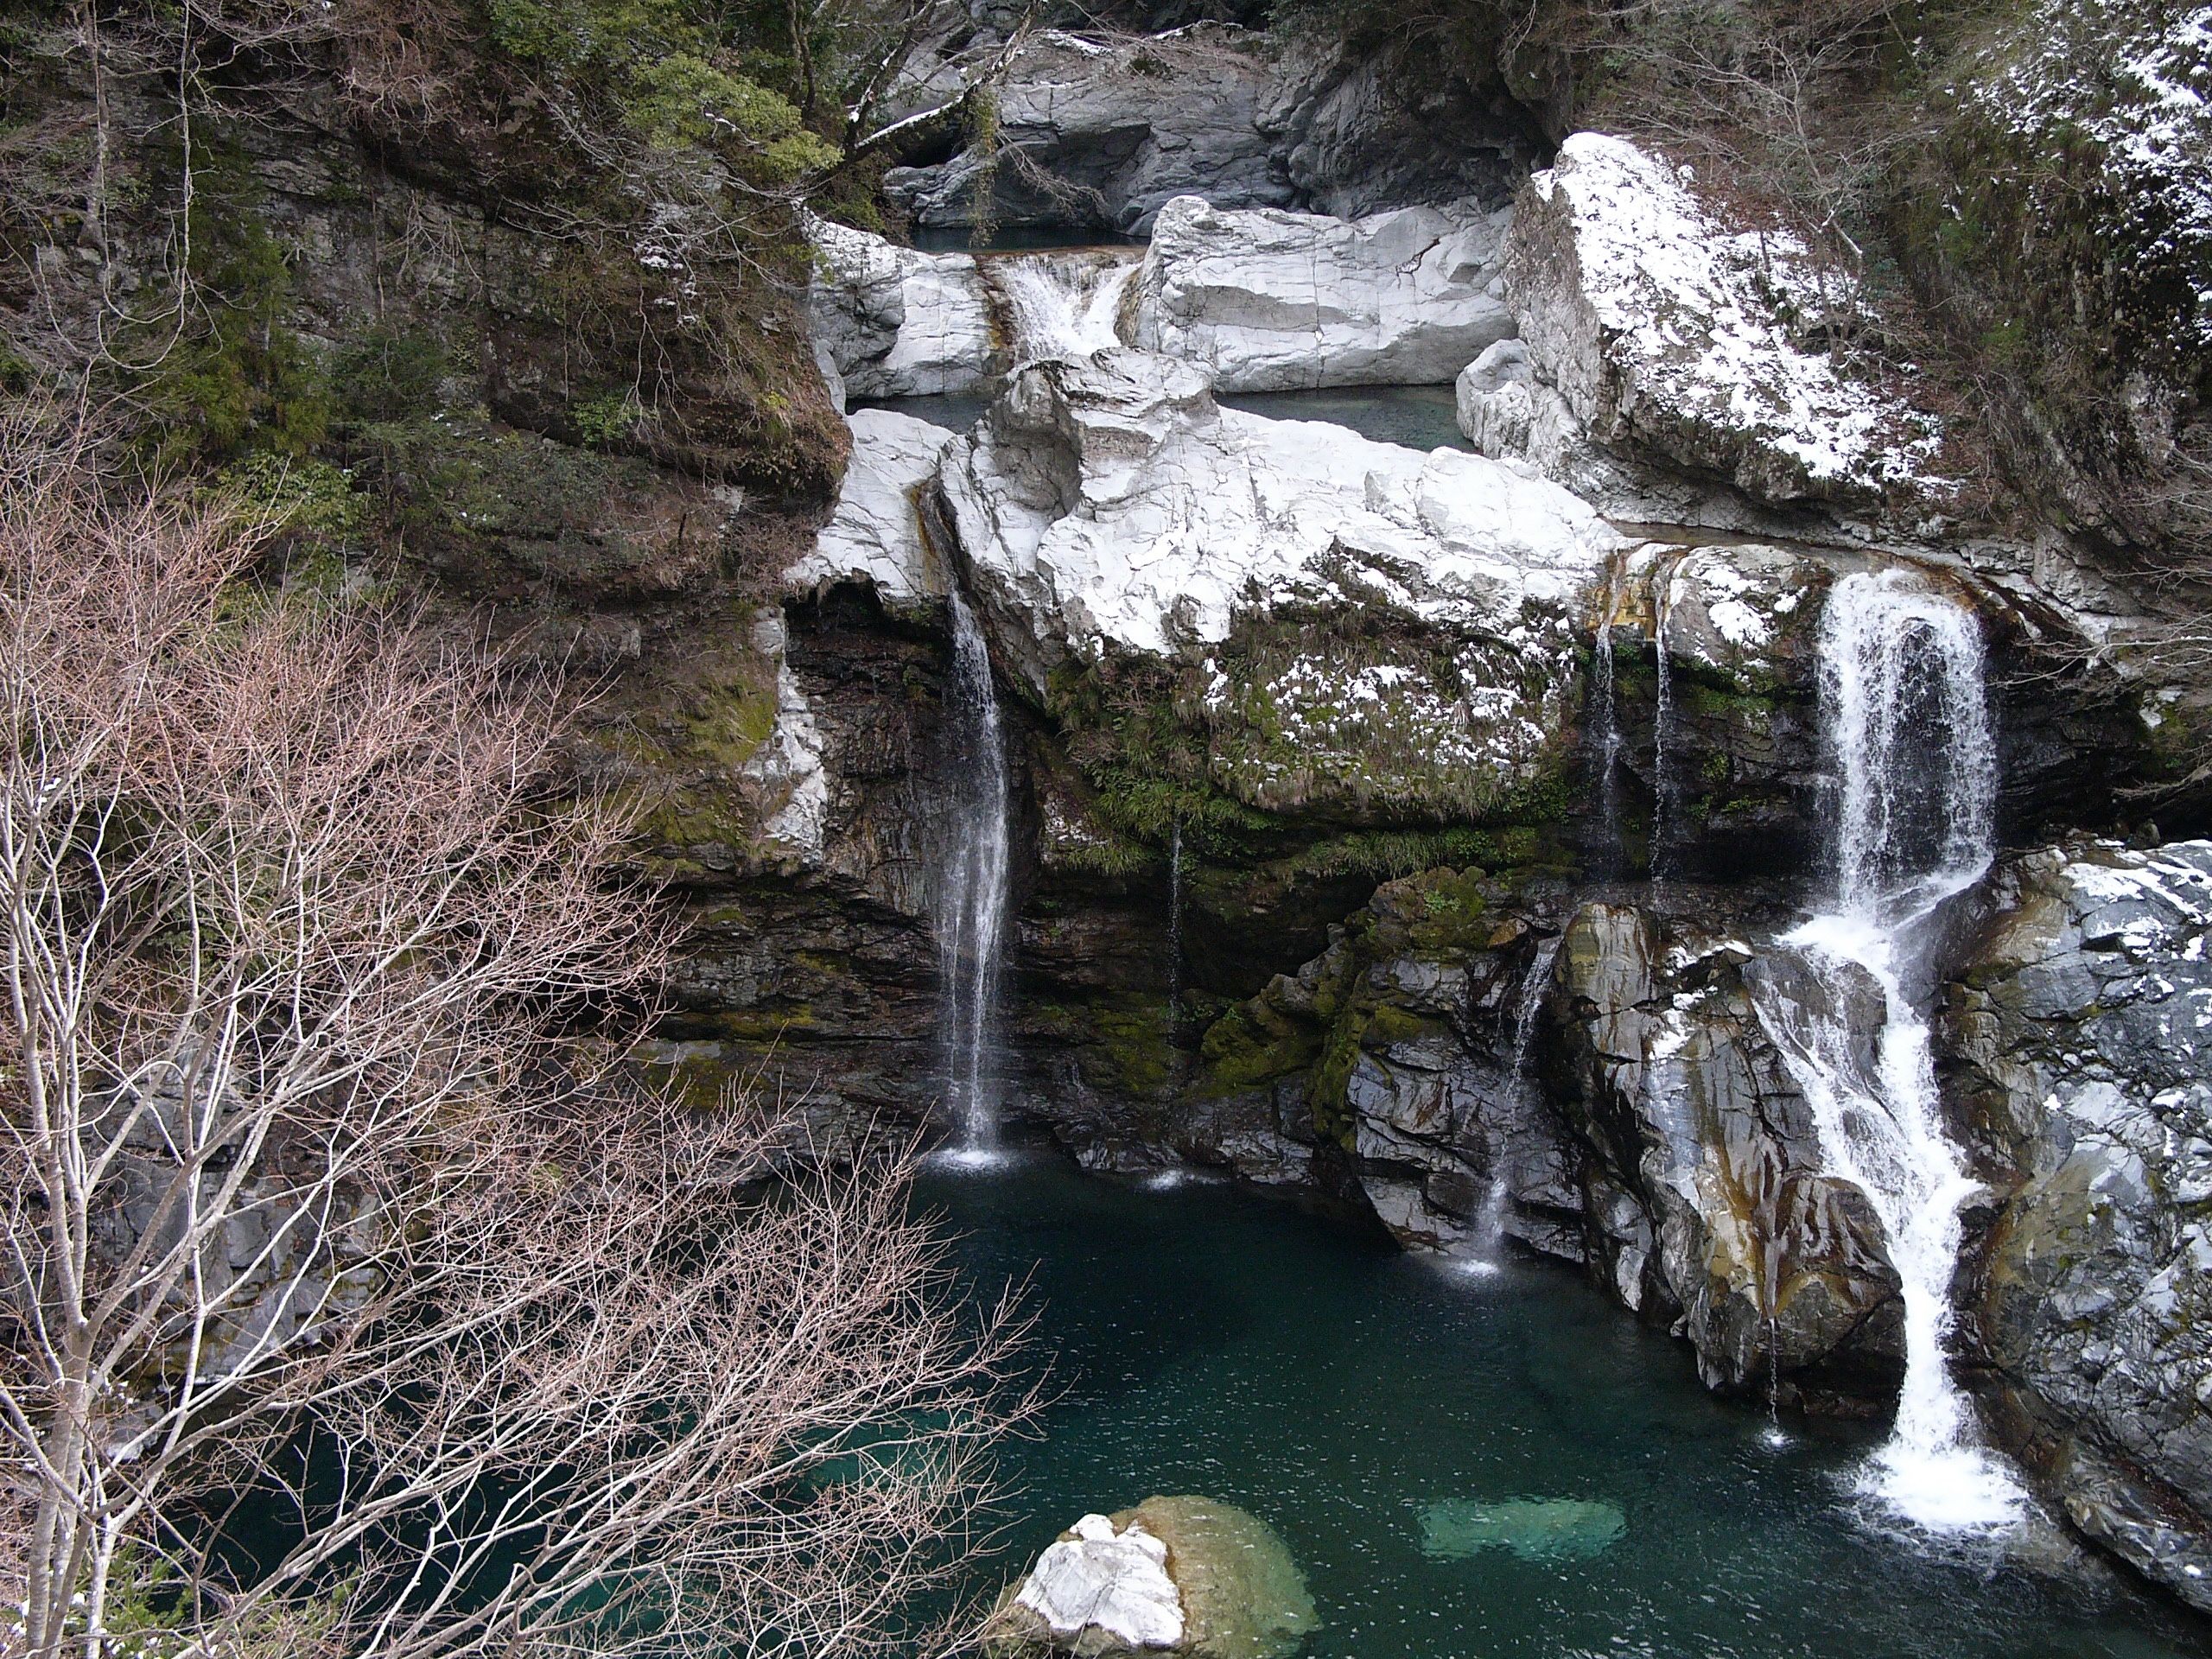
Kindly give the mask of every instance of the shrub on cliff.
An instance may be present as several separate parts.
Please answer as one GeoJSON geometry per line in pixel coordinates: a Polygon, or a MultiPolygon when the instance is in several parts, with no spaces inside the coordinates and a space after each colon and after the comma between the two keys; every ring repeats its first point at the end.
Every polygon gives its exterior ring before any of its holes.
{"type": "Polygon", "coordinates": [[[760,1187],[799,1132],[743,1100],[690,1113],[628,1077],[619,1061],[668,938],[652,898],[620,868],[627,817],[561,775],[561,688],[385,613],[265,594],[241,580],[262,529],[236,513],[100,480],[82,443],[37,442],[19,425],[0,438],[0,1192],[12,1244],[0,1265],[0,1440],[14,1471],[0,1522],[10,1652],[438,1656],[524,1652],[912,1653],[912,1596],[948,1566],[992,1437],[1022,1409],[997,1389],[1010,1324],[952,1308],[937,1254],[882,1169],[760,1187]]]}

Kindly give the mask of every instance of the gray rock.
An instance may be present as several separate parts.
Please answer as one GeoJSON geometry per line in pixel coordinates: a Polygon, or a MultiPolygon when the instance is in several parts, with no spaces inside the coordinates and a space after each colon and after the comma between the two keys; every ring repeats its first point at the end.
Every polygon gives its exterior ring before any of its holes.
{"type": "Polygon", "coordinates": [[[2139,853],[2103,842],[2048,849],[2019,856],[2002,873],[2004,905],[1947,995],[1945,1044],[1957,1071],[1951,1093],[1971,1112],[1984,1171],[2004,1195],[1978,1262],[1980,1334],[2022,1454],[2082,1532],[2198,1606],[2212,1610],[2212,843],[2194,841],[2139,853]]]}
{"type": "Polygon", "coordinates": [[[893,397],[965,392],[985,382],[1004,362],[976,259],[965,254],[931,254],[896,246],[880,236],[810,218],[807,231],[816,250],[817,268],[808,302],[817,353],[845,397],[893,397]]]}
{"type": "Polygon", "coordinates": [[[1485,213],[1474,202],[1407,209],[1350,220],[1275,210],[1225,211],[1195,197],[1179,197],[1161,209],[1135,283],[1133,344],[1208,367],[1217,391],[1249,391],[1337,385],[1442,384],[1515,326],[1496,289],[1508,209],[1485,213]]]}

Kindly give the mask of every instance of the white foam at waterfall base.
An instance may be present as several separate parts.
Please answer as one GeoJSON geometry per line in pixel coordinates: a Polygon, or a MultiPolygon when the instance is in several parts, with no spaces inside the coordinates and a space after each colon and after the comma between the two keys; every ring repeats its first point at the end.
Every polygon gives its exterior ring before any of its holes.
{"type": "Polygon", "coordinates": [[[992,258],[984,264],[984,279],[1005,307],[1016,361],[1029,362],[1048,358],[1076,358],[1119,345],[1117,325],[1122,294],[1136,270],[1136,251],[1087,249],[1059,251],[992,258]]]}
{"type": "Polygon", "coordinates": [[[1003,738],[988,648],[972,609],[957,589],[949,597],[954,648],[950,719],[956,747],[935,900],[940,972],[940,1013],[946,1102],[961,1140],[950,1156],[969,1166],[994,1162],[999,1117],[992,1053],[1009,891],[1009,794],[1003,738]]]}
{"type": "Polygon", "coordinates": [[[1805,970],[1794,996],[1783,974],[1762,980],[1757,1000],[1760,1018],[1808,1103],[1827,1169],[1864,1191],[1882,1224],[1904,1303],[1906,1363],[1892,1434],[1860,1474],[1860,1491],[1882,1511],[1924,1532],[1951,1536],[2008,1529],[2021,1520],[2024,1495],[2010,1469],[1978,1444],[1973,1411],[1949,1374],[1950,1291],[1962,1234],[1960,1209],[1977,1187],[1944,1130],[1923,995],[1931,925],[1942,902],[1977,882],[1991,863],[1996,773],[1978,630],[1972,613],[1907,571],[1848,575],[1831,590],[1820,634],[1822,724],[1840,771],[1833,823],[1835,888],[1833,906],[1777,942],[1805,970]],[[1881,1013],[1869,1074],[1849,1014],[1876,998],[1881,1013]]]}

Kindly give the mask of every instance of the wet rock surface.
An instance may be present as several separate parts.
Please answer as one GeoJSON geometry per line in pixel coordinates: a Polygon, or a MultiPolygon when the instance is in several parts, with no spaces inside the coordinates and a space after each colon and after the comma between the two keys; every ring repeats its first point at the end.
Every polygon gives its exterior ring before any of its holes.
{"type": "Polygon", "coordinates": [[[2048,849],[2019,856],[2002,874],[1999,913],[1946,995],[1952,1100],[1970,1116],[1981,1165],[1995,1189],[1975,1270],[1980,1337],[2005,1421],[2069,1519],[2086,1534],[2200,1607],[2212,1609],[2212,844],[2196,841],[2139,852],[2102,842],[2048,849]]]}

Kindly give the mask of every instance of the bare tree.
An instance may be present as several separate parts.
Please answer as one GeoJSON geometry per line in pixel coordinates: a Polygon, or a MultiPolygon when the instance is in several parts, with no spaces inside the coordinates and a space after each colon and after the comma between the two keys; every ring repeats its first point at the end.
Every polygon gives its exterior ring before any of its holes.
{"type": "Polygon", "coordinates": [[[19,428],[0,435],[0,947],[10,1024],[0,1072],[0,1201],[8,1205],[0,1417],[24,1517],[22,1650],[99,1659],[151,1592],[167,1653],[912,1652],[912,1598],[953,1567],[990,1443],[1028,1404],[1001,1385],[1014,1324],[1006,1307],[959,1308],[928,1236],[904,1218],[899,1168],[766,1184],[779,1125],[741,1100],[700,1115],[626,1080],[609,1031],[658,973],[669,942],[650,895],[617,873],[626,813],[563,779],[559,686],[404,618],[267,596],[238,578],[258,537],[235,513],[101,487],[81,442],[38,443],[19,428]]]}

